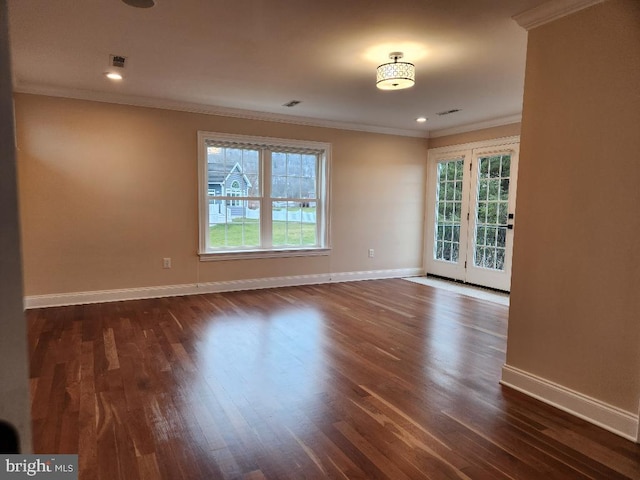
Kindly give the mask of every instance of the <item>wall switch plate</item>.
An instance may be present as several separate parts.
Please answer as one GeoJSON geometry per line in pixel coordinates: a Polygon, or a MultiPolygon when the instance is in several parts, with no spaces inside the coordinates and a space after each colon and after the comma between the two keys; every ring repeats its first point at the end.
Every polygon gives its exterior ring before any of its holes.
{"type": "Polygon", "coordinates": [[[373,258],[374,256],[374,249],[369,249],[368,252],[368,256],[369,258],[373,258]]]}
{"type": "Polygon", "coordinates": [[[167,257],[168,258],[163,258],[163,268],[166,269],[170,269],[171,267],[171,258],[167,257]]]}

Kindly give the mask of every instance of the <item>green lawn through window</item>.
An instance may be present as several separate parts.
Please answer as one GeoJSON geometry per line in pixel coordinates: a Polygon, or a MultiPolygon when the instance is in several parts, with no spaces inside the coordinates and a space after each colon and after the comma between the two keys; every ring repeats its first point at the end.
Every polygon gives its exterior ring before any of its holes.
{"type": "MultiPolygon", "coordinates": [[[[259,245],[259,224],[258,220],[254,219],[239,218],[228,224],[219,224],[210,226],[210,244],[213,248],[222,247],[250,247],[259,245]]],[[[281,221],[274,221],[272,229],[273,246],[313,246],[317,244],[316,235],[316,224],[310,223],[287,222],[281,221]]]]}

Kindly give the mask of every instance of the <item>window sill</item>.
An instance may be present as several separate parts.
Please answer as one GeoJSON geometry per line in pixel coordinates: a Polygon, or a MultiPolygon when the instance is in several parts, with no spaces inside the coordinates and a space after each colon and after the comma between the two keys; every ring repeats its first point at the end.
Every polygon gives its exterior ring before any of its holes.
{"type": "Polygon", "coordinates": [[[331,248],[306,248],[302,249],[254,250],[237,251],[199,252],[200,261],[218,261],[248,259],[269,258],[301,257],[326,256],[330,254],[331,248]]]}

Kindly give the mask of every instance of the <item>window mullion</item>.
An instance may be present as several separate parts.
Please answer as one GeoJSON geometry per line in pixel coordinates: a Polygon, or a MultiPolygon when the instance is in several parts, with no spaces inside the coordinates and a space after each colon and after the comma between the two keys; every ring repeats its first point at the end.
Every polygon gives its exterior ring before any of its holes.
{"type": "Polygon", "coordinates": [[[262,181],[261,190],[261,204],[260,227],[261,244],[262,248],[271,248],[273,244],[272,239],[272,212],[271,189],[272,182],[271,151],[266,149],[261,149],[261,157],[260,168],[262,169],[261,176],[262,181]]]}

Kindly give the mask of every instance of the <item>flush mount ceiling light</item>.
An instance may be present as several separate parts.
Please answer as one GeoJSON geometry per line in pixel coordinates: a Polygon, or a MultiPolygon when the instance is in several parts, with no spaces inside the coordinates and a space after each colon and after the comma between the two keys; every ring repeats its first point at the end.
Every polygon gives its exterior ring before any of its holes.
{"type": "Polygon", "coordinates": [[[377,75],[376,86],[382,90],[398,90],[412,87],[415,83],[415,65],[405,62],[397,62],[404,57],[402,52],[391,52],[388,57],[394,61],[390,63],[383,64],[377,67],[377,75]]]}

